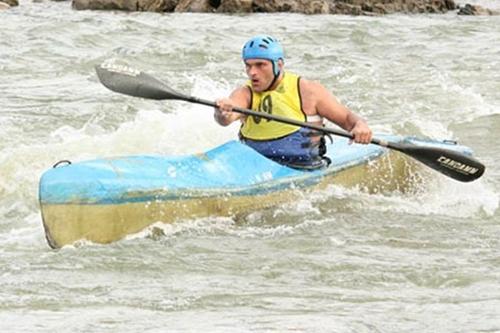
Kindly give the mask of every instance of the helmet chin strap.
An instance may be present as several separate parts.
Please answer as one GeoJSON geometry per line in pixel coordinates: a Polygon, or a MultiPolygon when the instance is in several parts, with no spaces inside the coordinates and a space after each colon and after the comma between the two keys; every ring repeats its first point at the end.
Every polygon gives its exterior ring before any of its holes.
{"type": "Polygon", "coordinates": [[[270,84],[265,90],[266,91],[270,90],[270,88],[274,85],[281,73],[281,71],[279,68],[278,62],[276,61],[272,61],[273,69],[274,78],[270,84]]]}

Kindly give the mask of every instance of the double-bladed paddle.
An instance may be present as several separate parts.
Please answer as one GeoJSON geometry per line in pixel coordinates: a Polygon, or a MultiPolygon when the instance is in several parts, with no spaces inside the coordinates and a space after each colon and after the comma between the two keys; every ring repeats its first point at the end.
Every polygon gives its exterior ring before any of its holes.
{"type": "MultiPolygon", "coordinates": [[[[96,66],[97,75],[102,84],[113,91],[127,95],[149,99],[160,100],[178,100],[216,107],[215,102],[179,93],[173,90],[163,82],[145,73],[123,65],[103,64],[96,66]]],[[[430,145],[423,145],[406,142],[390,142],[373,138],[370,143],[399,151],[456,180],[468,183],[481,177],[485,170],[485,166],[474,158],[458,151],[430,145]]],[[[248,109],[235,107],[232,111],[248,115],[255,116],[288,124],[313,129],[319,131],[352,139],[353,135],[347,132],[315,125],[276,115],[256,111],[248,109]]]]}

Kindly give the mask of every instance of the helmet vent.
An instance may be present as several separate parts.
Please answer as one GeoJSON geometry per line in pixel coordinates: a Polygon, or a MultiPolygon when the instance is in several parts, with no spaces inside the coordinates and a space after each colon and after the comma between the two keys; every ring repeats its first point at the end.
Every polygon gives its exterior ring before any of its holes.
{"type": "Polygon", "coordinates": [[[242,53],[242,59],[267,59],[275,62],[280,59],[284,59],[283,49],[279,42],[273,37],[266,35],[260,35],[254,37],[250,40],[243,46],[242,53]]]}

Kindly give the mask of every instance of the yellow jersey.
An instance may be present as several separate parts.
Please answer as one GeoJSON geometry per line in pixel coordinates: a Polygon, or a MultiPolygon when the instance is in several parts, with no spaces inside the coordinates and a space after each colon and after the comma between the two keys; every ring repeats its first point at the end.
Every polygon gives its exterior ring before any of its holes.
{"type": "MultiPolygon", "coordinates": [[[[261,92],[254,92],[249,81],[247,84],[252,94],[251,109],[257,111],[281,116],[300,121],[306,121],[306,116],[302,109],[299,87],[300,77],[295,74],[286,72],[280,83],[274,90],[261,92]]],[[[282,123],[254,116],[248,116],[245,120],[239,132],[243,138],[254,140],[269,140],[281,138],[299,130],[300,128],[296,126],[282,123]]]]}

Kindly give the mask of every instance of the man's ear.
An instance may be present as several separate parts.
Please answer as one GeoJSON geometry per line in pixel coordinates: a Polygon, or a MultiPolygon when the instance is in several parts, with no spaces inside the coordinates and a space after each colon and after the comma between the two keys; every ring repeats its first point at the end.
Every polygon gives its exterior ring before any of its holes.
{"type": "Polygon", "coordinates": [[[284,63],[283,59],[279,59],[278,61],[278,65],[281,71],[282,70],[283,70],[284,67],[284,63]]]}

